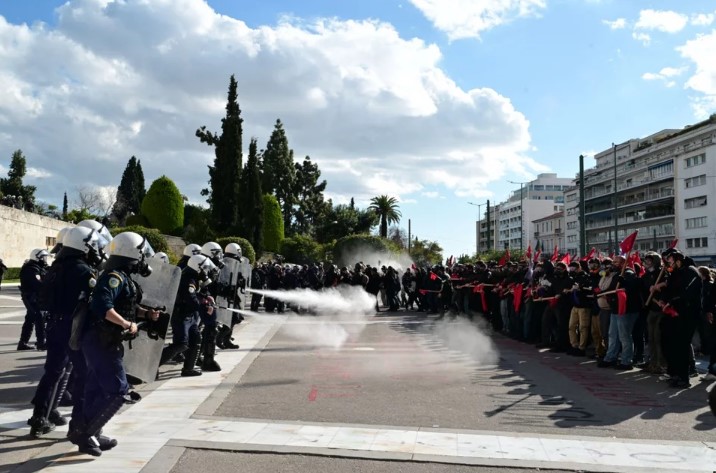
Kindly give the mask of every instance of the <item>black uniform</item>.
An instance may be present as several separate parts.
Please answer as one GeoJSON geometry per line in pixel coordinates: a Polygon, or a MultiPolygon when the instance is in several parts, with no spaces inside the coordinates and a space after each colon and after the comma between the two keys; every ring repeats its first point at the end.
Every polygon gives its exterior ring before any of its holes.
{"type": "Polygon", "coordinates": [[[20,338],[17,349],[20,350],[34,348],[28,344],[34,327],[37,341],[37,349],[42,350],[46,349],[45,338],[45,324],[43,315],[38,304],[38,296],[46,270],[46,265],[36,260],[27,260],[20,270],[20,279],[21,283],[20,288],[22,300],[27,310],[24,322],[21,329],[20,338]]]}

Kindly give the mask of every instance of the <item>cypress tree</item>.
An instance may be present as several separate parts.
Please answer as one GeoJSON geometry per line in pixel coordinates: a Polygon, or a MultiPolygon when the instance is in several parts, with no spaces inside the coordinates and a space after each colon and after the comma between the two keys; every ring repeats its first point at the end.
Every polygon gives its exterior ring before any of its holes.
{"type": "Polygon", "coordinates": [[[62,215],[62,219],[66,221],[67,220],[68,208],[68,203],[67,194],[65,191],[63,201],[62,215]]]}
{"type": "Polygon", "coordinates": [[[218,232],[226,232],[237,228],[241,220],[239,204],[240,196],[240,180],[242,168],[242,124],[243,120],[240,116],[241,112],[237,99],[237,83],[233,74],[230,79],[226,109],[226,116],[222,120],[222,130],[220,136],[210,132],[203,126],[195,132],[201,142],[214,147],[215,157],[213,166],[209,166],[210,188],[202,190],[202,195],[206,196],[211,210],[211,223],[218,232]]]}
{"type": "Polygon", "coordinates": [[[248,240],[252,245],[257,253],[260,254],[262,250],[263,238],[263,222],[264,218],[263,205],[263,195],[261,187],[261,178],[259,170],[259,164],[256,139],[252,137],[249,148],[249,154],[247,164],[242,172],[241,187],[241,206],[242,222],[238,234],[248,240]]]}
{"type": "Polygon", "coordinates": [[[273,195],[265,194],[263,197],[264,218],[263,227],[263,241],[262,248],[271,252],[278,252],[281,242],[284,238],[284,222],[281,214],[281,210],[278,201],[273,195]]]}
{"type": "Polygon", "coordinates": [[[295,163],[296,176],[294,187],[293,195],[297,203],[297,208],[294,213],[297,233],[308,234],[312,231],[317,220],[324,209],[324,200],[323,193],[327,184],[325,180],[319,182],[321,174],[317,164],[312,163],[310,157],[307,155],[302,163],[295,163]]]}
{"type": "Polygon", "coordinates": [[[293,206],[296,200],[294,193],[294,188],[296,177],[296,172],[293,160],[293,150],[289,149],[288,142],[283,125],[278,118],[263,155],[263,166],[262,189],[264,193],[274,194],[278,201],[283,214],[284,228],[289,229],[294,211],[293,206]]]}
{"type": "Polygon", "coordinates": [[[113,213],[120,221],[124,221],[129,214],[139,215],[141,211],[141,205],[146,193],[143,173],[140,162],[134,155],[129,160],[123,173],[120,184],[118,188],[116,202],[113,208],[113,213]]]}

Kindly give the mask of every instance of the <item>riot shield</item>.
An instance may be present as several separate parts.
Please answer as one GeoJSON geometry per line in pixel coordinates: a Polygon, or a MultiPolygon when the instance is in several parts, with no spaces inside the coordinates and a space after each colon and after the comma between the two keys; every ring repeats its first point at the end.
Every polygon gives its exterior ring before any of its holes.
{"type": "Polygon", "coordinates": [[[237,307],[241,309],[247,309],[250,305],[248,301],[249,294],[244,290],[251,287],[250,284],[252,269],[249,259],[246,257],[241,257],[240,267],[241,269],[241,273],[244,279],[237,292],[238,302],[237,307]]]}
{"type": "Polygon", "coordinates": [[[240,261],[227,257],[223,259],[224,267],[221,269],[217,278],[217,294],[215,300],[218,307],[217,312],[217,322],[228,327],[232,327],[232,312],[221,308],[224,307],[237,308],[237,294],[239,282],[242,276],[240,261]]]}
{"type": "Polygon", "coordinates": [[[141,382],[150,382],[155,380],[170,321],[179,287],[181,275],[181,271],[178,267],[168,264],[155,264],[149,277],[134,276],[133,278],[141,288],[142,294],[141,306],[162,311],[159,319],[155,322],[138,319],[139,332],[133,340],[124,342],[124,362],[127,375],[141,382]]]}

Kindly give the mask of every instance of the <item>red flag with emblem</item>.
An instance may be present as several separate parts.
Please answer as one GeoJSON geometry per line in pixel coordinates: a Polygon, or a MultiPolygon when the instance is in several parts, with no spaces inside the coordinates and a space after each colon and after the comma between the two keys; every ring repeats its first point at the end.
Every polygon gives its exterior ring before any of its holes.
{"type": "Polygon", "coordinates": [[[631,252],[638,234],[638,230],[637,230],[624,239],[620,244],[619,247],[622,254],[627,254],[631,252]]]}
{"type": "Polygon", "coordinates": [[[532,251],[531,242],[528,246],[528,248],[525,254],[525,260],[529,262],[532,256],[532,251]]]}

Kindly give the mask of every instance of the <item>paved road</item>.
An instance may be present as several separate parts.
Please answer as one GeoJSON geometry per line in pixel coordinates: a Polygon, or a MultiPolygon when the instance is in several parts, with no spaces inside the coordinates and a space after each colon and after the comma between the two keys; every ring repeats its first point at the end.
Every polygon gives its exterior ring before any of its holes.
{"type": "Polygon", "coordinates": [[[16,290],[3,288],[0,298],[0,472],[50,472],[111,471],[155,473],[205,470],[219,473],[241,471],[365,471],[468,472],[549,471],[553,468],[570,471],[711,471],[716,463],[716,420],[707,409],[704,383],[678,392],[644,373],[597,369],[592,361],[547,353],[497,335],[487,335],[473,323],[439,321],[409,313],[334,321],[310,317],[254,316],[235,331],[242,349],[218,353],[218,359],[226,370],[196,378],[179,378],[177,365],[162,367],[160,381],[141,386],[145,400],[126,409],[105,429],[120,440],[120,446],[97,460],[74,454],[61,429],[39,442],[27,439],[28,404],[41,371],[44,353],[15,351],[22,315],[16,290]]]}

